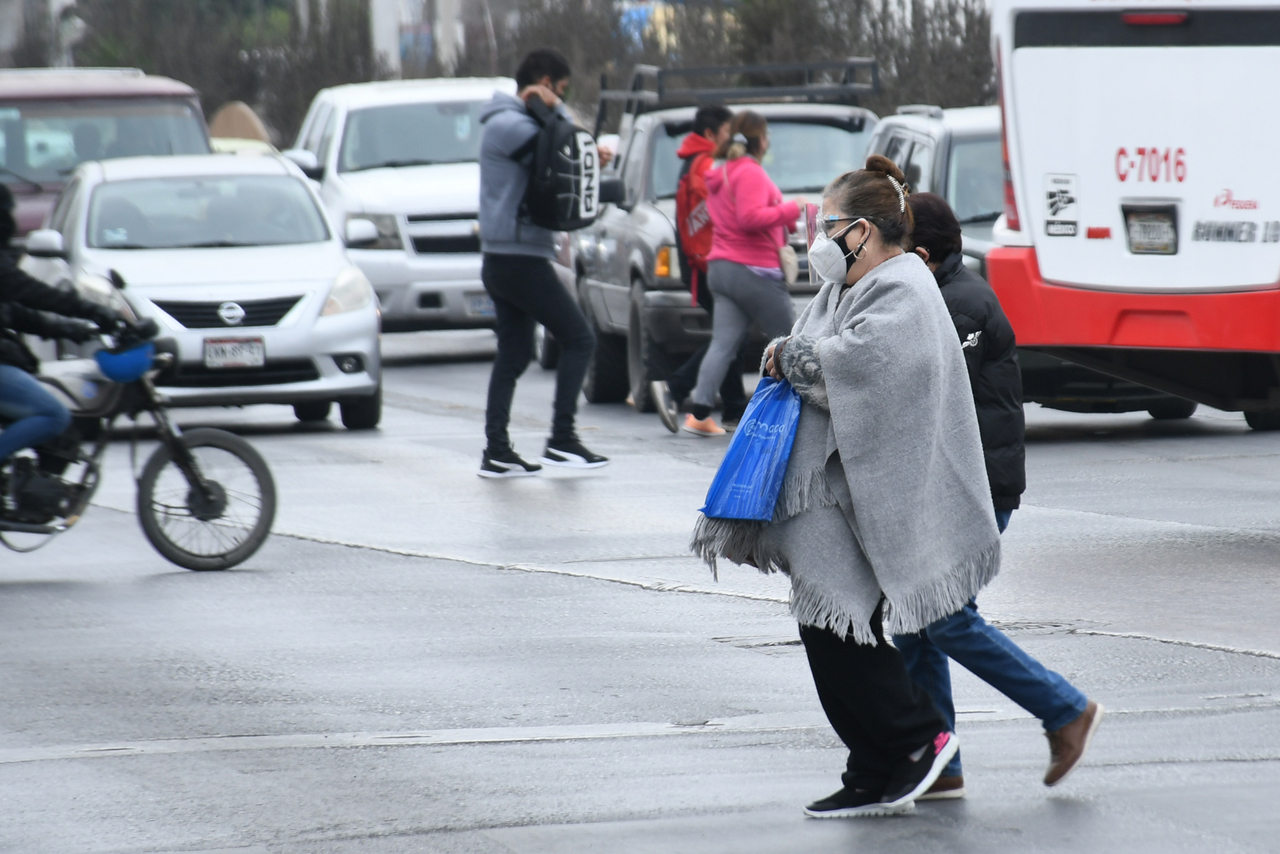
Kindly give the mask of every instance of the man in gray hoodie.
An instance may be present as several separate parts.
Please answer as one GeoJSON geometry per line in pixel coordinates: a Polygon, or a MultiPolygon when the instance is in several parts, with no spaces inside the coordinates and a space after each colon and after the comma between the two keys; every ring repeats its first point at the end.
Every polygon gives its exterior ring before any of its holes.
{"type": "Polygon", "coordinates": [[[578,305],[557,277],[551,263],[556,251],[556,233],[532,224],[523,214],[522,205],[532,167],[534,145],[543,124],[537,119],[565,109],[562,102],[571,71],[565,58],[553,50],[535,50],[525,57],[516,74],[517,96],[497,92],[480,114],[483,127],[480,150],[480,233],[483,256],[482,281],[495,306],[498,346],[489,384],[486,414],[486,446],[479,473],[483,477],[531,476],[542,467],[521,458],[511,445],[507,426],[516,383],[532,358],[535,323],[541,323],[560,344],[551,434],[541,458],[543,464],[595,469],[609,460],[585,448],[575,432],[577,400],[595,344],[595,336],[578,305]]]}

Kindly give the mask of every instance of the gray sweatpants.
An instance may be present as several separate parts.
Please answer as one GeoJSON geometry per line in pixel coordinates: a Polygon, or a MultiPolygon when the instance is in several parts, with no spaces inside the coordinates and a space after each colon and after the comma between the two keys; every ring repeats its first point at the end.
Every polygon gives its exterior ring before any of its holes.
{"type": "Polygon", "coordinates": [[[746,338],[754,321],[770,339],[787,334],[792,328],[795,318],[793,304],[785,282],[759,276],[744,265],[724,260],[714,260],[709,263],[708,285],[715,298],[712,343],[699,368],[697,384],[689,398],[694,405],[709,408],[714,406],[716,394],[734,357],[746,338]]]}

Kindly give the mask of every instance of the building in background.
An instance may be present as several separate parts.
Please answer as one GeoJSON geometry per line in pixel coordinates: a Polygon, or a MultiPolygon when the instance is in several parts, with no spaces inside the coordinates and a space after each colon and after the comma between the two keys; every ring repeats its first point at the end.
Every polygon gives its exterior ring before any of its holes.
{"type": "Polygon", "coordinates": [[[74,64],[71,58],[71,49],[84,34],[84,24],[74,13],[74,0],[0,0],[0,66],[30,65],[34,64],[66,67],[74,64]],[[38,51],[42,56],[30,56],[33,50],[38,51]]]}

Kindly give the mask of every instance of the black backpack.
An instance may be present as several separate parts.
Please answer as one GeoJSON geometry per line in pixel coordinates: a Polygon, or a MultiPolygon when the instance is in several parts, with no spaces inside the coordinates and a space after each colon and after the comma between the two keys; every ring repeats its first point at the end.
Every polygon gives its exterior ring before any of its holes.
{"type": "Polygon", "coordinates": [[[522,206],[523,219],[535,225],[554,231],[569,231],[583,228],[593,223],[599,211],[600,163],[596,142],[590,133],[534,97],[529,112],[541,126],[540,131],[518,153],[532,153],[532,167],[522,206]]]}

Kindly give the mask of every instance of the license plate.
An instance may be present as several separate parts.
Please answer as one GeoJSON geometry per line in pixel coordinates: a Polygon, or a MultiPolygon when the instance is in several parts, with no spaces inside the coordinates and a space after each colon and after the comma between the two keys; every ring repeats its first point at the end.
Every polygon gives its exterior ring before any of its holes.
{"type": "Polygon", "coordinates": [[[1153,211],[1132,210],[1125,211],[1129,249],[1132,254],[1153,254],[1172,255],[1177,253],[1177,233],[1175,216],[1172,211],[1153,211]]]}
{"type": "Polygon", "coordinates": [[[204,365],[210,369],[241,368],[260,368],[265,366],[265,348],[264,339],[259,338],[228,338],[204,339],[204,365]]]}
{"type": "Polygon", "coordinates": [[[471,294],[467,296],[467,313],[473,316],[490,317],[494,317],[496,313],[494,305],[492,300],[488,294],[471,294]]]}

